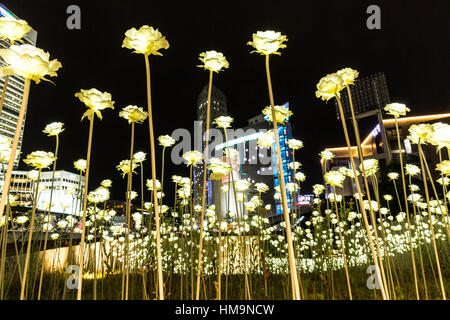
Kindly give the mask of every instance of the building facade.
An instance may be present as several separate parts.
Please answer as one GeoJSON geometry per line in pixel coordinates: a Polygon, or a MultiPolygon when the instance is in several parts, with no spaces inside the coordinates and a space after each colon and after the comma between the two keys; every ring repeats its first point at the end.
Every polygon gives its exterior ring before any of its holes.
{"type": "MultiPolygon", "coordinates": [[[[3,99],[3,106],[0,115],[0,135],[13,139],[17,124],[24,91],[24,78],[13,75],[15,76],[4,77],[0,79],[0,99],[3,99]],[[5,84],[7,89],[4,91],[5,84]]],[[[37,38],[37,33],[35,30],[31,30],[23,39],[23,44],[29,44],[35,46],[37,38]]],[[[22,144],[25,122],[26,116],[25,116],[22,127],[14,164],[16,168],[20,160],[20,152],[22,144]]],[[[7,8],[0,4],[0,16],[7,16],[17,18],[15,19],[20,19],[7,9],[7,8]]],[[[0,48],[3,49],[9,48],[11,44],[8,40],[0,39],[0,48]]],[[[6,63],[0,57],[0,67],[6,66],[6,63]]]]}
{"type": "MultiPolygon", "coordinates": [[[[210,128],[213,128],[212,122],[218,117],[227,115],[227,102],[226,95],[220,90],[213,85],[211,90],[210,113],[210,128]]],[[[208,91],[209,85],[205,85],[205,86],[200,93],[197,100],[197,119],[201,121],[202,151],[203,152],[205,148],[206,134],[207,106],[208,102],[208,91]]],[[[201,205],[202,200],[203,180],[203,174],[204,170],[202,161],[202,163],[193,168],[193,201],[194,205],[201,205]]],[[[206,204],[210,204],[212,200],[211,187],[211,183],[208,176],[206,195],[207,199],[206,204]]]]}
{"type": "MultiPolygon", "coordinates": [[[[381,134],[381,127],[380,123],[374,123],[373,128],[361,143],[364,159],[374,158],[379,161],[381,167],[393,160],[399,163],[400,150],[398,146],[397,135],[395,125],[395,119],[383,119],[382,125],[385,129],[390,156],[388,155],[383,147],[383,140],[381,134]]],[[[419,159],[418,147],[410,142],[407,137],[409,134],[408,128],[413,124],[426,123],[432,124],[436,122],[442,122],[450,124],[450,113],[403,117],[398,119],[399,132],[404,164],[410,159],[419,159]]],[[[333,148],[325,148],[334,154],[335,158],[327,163],[324,171],[334,170],[340,167],[351,168],[351,160],[350,160],[347,147],[337,147],[333,148]]],[[[440,162],[439,157],[435,147],[426,144],[422,147],[432,174],[438,179],[438,175],[434,170],[436,164],[440,162]]],[[[338,188],[337,192],[346,196],[354,194],[357,186],[353,186],[347,179],[343,189],[338,188]]],[[[355,163],[358,168],[360,163],[356,146],[352,146],[351,150],[355,163]]],[[[360,187],[364,189],[364,184],[361,179],[360,187]]]]}
{"type": "MultiPolygon", "coordinates": [[[[51,211],[57,213],[72,214],[79,215],[82,208],[82,197],[84,193],[85,177],[81,175],[61,170],[55,171],[55,177],[53,185],[53,191],[51,205],[51,211]]],[[[37,181],[33,181],[27,176],[30,171],[23,171],[13,170],[9,191],[11,195],[18,195],[18,205],[26,207],[33,207],[34,195],[37,185],[37,181]]],[[[42,171],[39,183],[39,189],[36,208],[43,211],[48,210],[50,203],[50,199],[52,179],[52,171],[42,171]]],[[[4,175],[0,174],[0,187],[2,187],[4,182],[4,175]]]]}

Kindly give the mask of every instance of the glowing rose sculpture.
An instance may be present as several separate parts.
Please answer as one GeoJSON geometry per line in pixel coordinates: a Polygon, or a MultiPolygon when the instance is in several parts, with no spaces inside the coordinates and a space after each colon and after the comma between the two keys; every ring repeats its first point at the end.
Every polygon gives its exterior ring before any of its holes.
{"type": "Polygon", "coordinates": [[[123,41],[122,47],[134,50],[135,54],[136,53],[147,55],[158,55],[162,56],[159,50],[169,48],[169,44],[165,37],[158,30],[144,24],[138,31],[136,28],[129,29],[125,34],[125,38],[123,41]]]}
{"type": "Polygon", "coordinates": [[[213,72],[217,72],[222,71],[223,68],[228,68],[229,64],[224,55],[220,52],[219,52],[212,50],[213,51],[208,51],[200,53],[199,59],[203,64],[197,66],[208,70],[209,70],[213,72]]]}
{"type": "Polygon", "coordinates": [[[252,35],[252,41],[249,41],[247,44],[252,46],[256,49],[251,53],[256,52],[262,55],[268,55],[273,54],[282,55],[278,50],[286,47],[287,46],[283,43],[288,40],[286,36],[281,34],[280,32],[276,32],[271,30],[265,31],[257,31],[257,33],[252,35]]]}
{"type": "Polygon", "coordinates": [[[257,143],[257,145],[261,148],[268,148],[272,146],[272,145],[275,141],[275,135],[273,131],[274,130],[269,130],[258,138],[257,143]]]}
{"type": "MultiPolygon", "coordinates": [[[[275,107],[274,105],[275,113],[275,117],[277,122],[283,124],[286,122],[289,117],[293,115],[292,111],[291,111],[286,107],[276,105],[275,107]]],[[[267,106],[269,107],[264,108],[262,112],[264,115],[268,116],[270,121],[273,121],[272,116],[272,111],[271,106],[267,106]]]]}
{"type": "Polygon", "coordinates": [[[176,141],[171,136],[167,135],[161,135],[163,136],[159,136],[158,139],[159,144],[164,147],[169,147],[175,144],[176,141]]]}
{"type": "Polygon", "coordinates": [[[197,151],[193,150],[195,151],[190,151],[183,154],[182,157],[187,163],[185,163],[189,166],[193,165],[195,168],[196,164],[197,164],[203,160],[203,155],[201,152],[197,151]]]}
{"type": "Polygon", "coordinates": [[[51,152],[39,151],[35,151],[25,157],[27,158],[23,160],[23,161],[29,165],[35,167],[36,169],[40,169],[47,168],[56,160],[53,153],[51,152]]]}
{"type": "Polygon", "coordinates": [[[407,112],[411,111],[410,110],[405,104],[397,103],[390,103],[392,104],[387,104],[384,109],[388,114],[394,116],[392,117],[398,118],[401,116],[405,116],[407,112]]]}
{"type": "Polygon", "coordinates": [[[327,101],[335,96],[340,97],[340,91],[345,87],[344,82],[341,77],[334,73],[326,76],[320,79],[319,83],[316,85],[317,89],[316,93],[315,93],[317,98],[321,98],[322,100],[327,101]]]}
{"type": "Polygon", "coordinates": [[[422,123],[420,124],[415,124],[410,126],[408,130],[410,134],[409,134],[407,138],[412,142],[416,144],[422,143],[421,144],[427,143],[431,138],[432,140],[434,133],[433,126],[430,124],[422,123]]]}
{"type": "Polygon", "coordinates": [[[126,174],[130,173],[130,169],[133,173],[137,173],[133,170],[136,169],[138,166],[138,164],[134,162],[131,164],[130,160],[123,160],[116,166],[117,170],[118,170],[122,172],[122,174],[123,178],[126,174]],[[132,171],[131,169],[131,165],[132,167],[132,171]]]}
{"type": "Polygon", "coordinates": [[[74,162],[74,164],[75,169],[77,169],[79,171],[83,172],[87,169],[86,168],[87,163],[85,159],[80,159],[74,162]]]}
{"type": "Polygon", "coordinates": [[[79,100],[85,104],[88,109],[83,115],[82,118],[87,117],[90,119],[96,114],[102,120],[102,115],[100,111],[109,108],[114,109],[114,101],[112,101],[112,97],[110,93],[100,91],[94,88],[87,90],[81,89],[80,92],[76,93],[75,97],[79,98],[79,100]]]}
{"type": "MultiPolygon", "coordinates": [[[[155,55],[162,56],[159,50],[169,48],[169,44],[165,37],[158,30],[144,24],[138,31],[136,28],[129,29],[125,34],[125,38],[121,46],[130,49],[137,53],[144,55],[146,70],[146,81],[147,101],[150,138],[150,150],[152,178],[154,181],[156,178],[156,168],[155,149],[152,106],[151,89],[150,64],[149,55],[155,55]]],[[[161,239],[160,235],[159,206],[155,205],[155,211],[156,243],[157,271],[158,295],[160,300],[164,300],[164,289],[162,269],[161,239]]],[[[125,300],[128,300],[128,271],[125,291],[125,300]]],[[[154,203],[158,203],[158,197],[155,189],[153,192],[153,199],[154,203]]]]}
{"type": "Polygon", "coordinates": [[[221,116],[217,118],[216,118],[214,122],[218,127],[225,129],[230,127],[232,122],[233,122],[233,118],[228,116],[221,116]]]}
{"type": "Polygon", "coordinates": [[[335,171],[333,170],[328,172],[324,175],[325,181],[326,183],[332,185],[332,186],[336,186],[343,187],[342,183],[344,182],[345,178],[344,174],[343,176],[339,171],[335,171]]]}
{"type": "Polygon", "coordinates": [[[145,161],[146,159],[146,155],[148,155],[144,152],[140,151],[138,152],[136,152],[133,157],[133,161],[139,163],[141,163],[145,161]]]}
{"type": "Polygon", "coordinates": [[[44,51],[31,45],[26,44],[24,45],[13,45],[7,49],[0,49],[0,55],[7,64],[8,65],[0,70],[0,74],[7,75],[17,75],[23,77],[23,78],[32,80],[38,83],[42,80],[49,81],[46,76],[57,77],[57,72],[62,66],[58,59],[50,60],[50,55],[44,51]]]}
{"type": "Polygon", "coordinates": [[[450,160],[444,160],[436,165],[436,170],[441,172],[442,175],[446,176],[450,175],[450,160]]]}
{"type": "Polygon", "coordinates": [[[119,116],[129,121],[127,122],[129,123],[141,123],[147,119],[148,115],[148,113],[144,111],[141,107],[139,107],[132,105],[130,105],[124,108],[119,112],[119,116]]]}
{"type": "Polygon", "coordinates": [[[211,158],[210,161],[211,165],[207,168],[213,172],[210,175],[210,179],[213,180],[220,180],[224,178],[228,173],[232,171],[232,167],[231,165],[216,158],[211,158]]]}
{"type": "Polygon", "coordinates": [[[368,159],[363,161],[363,165],[360,165],[359,169],[360,167],[361,172],[366,172],[364,173],[368,176],[375,175],[378,170],[378,160],[376,159],[368,159]]]}
{"type": "Polygon", "coordinates": [[[336,72],[336,74],[342,79],[344,86],[350,85],[354,84],[355,79],[358,77],[359,73],[358,71],[350,68],[344,68],[336,72]]]}
{"type": "Polygon", "coordinates": [[[321,157],[321,161],[327,161],[332,160],[335,156],[332,152],[328,150],[323,150],[325,151],[320,152],[319,156],[321,157]]]}
{"type": "Polygon", "coordinates": [[[58,135],[66,129],[63,128],[64,124],[61,122],[54,122],[47,125],[46,126],[43,131],[45,133],[49,136],[56,136],[58,135]]]}
{"type": "Polygon", "coordinates": [[[25,20],[19,20],[12,17],[0,17],[0,39],[9,39],[12,45],[16,41],[20,40],[32,29],[25,20]]]}
{"type": "Polygon", "coordinates": [[[445,147],[450,149],[450,125],[443,123],[440,122],[432,124],[432,128],[433,128],[432,132],[428,137],[428,142],[436,146],[438,151],[439,150],[445,147]]]}
{"type": "Polygon", "coordinates": [[[290,149],[297,150],[303,148],[303,142],[301,140],[293,139],[289,139],[288,141],[288,145],[290,149]]]}

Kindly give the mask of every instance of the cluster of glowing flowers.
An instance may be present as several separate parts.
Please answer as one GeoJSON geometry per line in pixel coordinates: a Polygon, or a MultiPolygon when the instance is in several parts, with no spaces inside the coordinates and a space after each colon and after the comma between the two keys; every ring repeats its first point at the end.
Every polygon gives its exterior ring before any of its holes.
{"type": "Polygon", "coordinates": [[[401,116],[405,116],[407,112],[411,111],[410,110],[405,104],[397,103],[390,103],[392,104],[387,104],[384,109],[388,114],[394,116],[395,118],[399,118],[401,116]]]}
{"type": "MultiPolygon", "coordinates": [[[[293,115],[292,111],[290,111],[287,107],[276,105],[275,104],[274,109],[275,117],[277,122],[282,124],[286,122],[289,117],[293,115]]],[[[273,121],[272,112],[272,106],[268,106],[263,109],[262,113],[267,116],[268,116],[269,120],[269,121],[273,121]]]]}
{"type": "Polygon", "coordinates": [[[164,147],[170,147],[175,144],[176,141],[171,136],[167,135],[163,135],[158,137],[159,144],[164,147]]]}
{"type": "Polygon", "coordinates": [[[129,121],[127,122],[130,123],[141,123],[147,119],[148,115],[148,113],[143,110],[143,108],[135,106],[136,105],[129,105],[121,110],[119,113],[119,116],[129,121]]]}
{"type": "Polygon", "coordinates": [[[263,203],[261,199],[257,196],[253,196],[250,200],[251,201],[246,202],[244,205],[248,212],[253,212],[259,207],[263,205],[263,203]]]}
{"type": "Polygon", "coordinates": [[[16,41],[20,40],[32,29],[25,20],[20,20],[13,17],[6,16],[8,17],[0,17],[0,39],[9,39],[12,44],[16,41]]]}
{"type": "Polygon", "coordinates": [[[49,167],[56,159],[56,158],[52,152],[39,151],[35,151],[30,154],[28,154],[26,159],[22,160],[26,163],[36,168],[37,169],[41,169],[49,167]]]}
{"type": "Polygon", "coordinates": [[[344,86],[354,84],[355,79],[358,77],[359,73],[358,71],[348,67],[340,70],[335,73],[342,79],[344,86]]]}
{"type": "Polygon", "coordinates": [[[183,154],[182,157],[187,163],[186,163],[188,166],[193,165],[195,168],[198,162],[199,164],[203,159],[203,154],[200,152],[195,150],[193,151],[189,151],[183,154]]]}
{"type": "Polygon", "coordinates": [[[229,64],[224,55],[220,52],[219,52],[212,50],[213,51],[208,51],[200,53],[199,59],[203,64],[197,66],[214,72],[218,72],[220,71],[224,68],[228,68],[229,64]]]}
{"type": "Polygon", "coordinates": [[[43,131],[45,133],[49,135],[47,136],[56,136],[58,135],[66,129],[63,128],[64,124],[61,122],[54,122],[47,125],[46,126],[43,131]]]}
{"type": "Polygon", "coordinates": [[[333,171],[329,171],[324,175],[325,181],[326,183],[331,185],[333,186],[337,186],[342,187],[342,184],[345,179],[345,176],[343,175],[338,171],[332,170],[333,171]]]}
{"type": "Polygon", "coordinates": [[[237,191],[242,192],[248,189],[251,185],[251,184],[248,180],[242,179],[235,182],[234,187],[235,187],[237,191]]]}
{"type": "Polygon", "coordinates": [[[80,159],[74,162],[74,167],[79,171],[84,172],[86,170],[87,162],[85,159],[80,159]]]}
{"type": "Polygon", "coordinates": [[[116,166],[117,170],[122,171],[122,175],[123,177],[127,174],[129,174],[132,170],[132,173],[137,173],[133,170],[136,169],[139,165],[139,164],[135,162],[130,163],[130,160],[124,160],[120,161],[119,165],[116,166]],[[131,167],[132,164],[132,169],[131,167]]]}
{"type": "Polygon", "coordinates": [[[280,32],[276,32],[271,30],[265,31],[257,31],[257,33],[252,35],[252,41],[249,41],[247,44],[252,46],[256,49],[251,53],[256,52],[265,55],[275,54],[280,55],[278,51],[279,49],[286,48],[286,44],[283,43],[288,40],[286,36],[281,34],[280,32]]]}
{"type": "Polygon", "coordinates": [[[269,186],[268,186],[264,183],[255,183],[255,186],[256,190],[260,193],[264,193],[268,191],[269,190],[269,186]]]}
{"type": "Polygon", "coordinates": [[[62,67],[61,63],[56,59],[50,61],[50,55],[41,49],[40,49],[28,44],[22,45],[13,45],[7,49],[0,49],[0,55],[6,63],[6,67],[0,69],[0,75],[17,75],[23,77],[23,78],[32,80],[38,83],[42,80],[47,81],[51,81],[45,78],[46,76],[55,77],[57,76],[57,70],[62,67]]]}
{"type": "Polygon", "coordinates": [[[413,164],[406,164],[405,167],[406,174],[413,176],[420,174],[421,171],[419,167],[413,164]]]}
{"type": "Polygon", "coordinates": [[[288,147],[294,150],[297,150],[303,148],[303,142],[301,140],[293,139],[289,139],[288,142],[288,147]]]}
{"type": "Polygon", "coordinates": [[[389,172],[388,174],[388,178],[392,180],[397,180],[399,178],[399,174],[396,172],[389,172]]]}
{"type": "Polygon", "coordinates": [[[302,172],[296,172],[295,175],[295,179],[298,181],[302,182],[306,180],[306,177],[304,173],[302,172]]]}
{"type": "Polygon", "coordinates": [[[445,123],[438,122],[438,123],[431,124],[433,129],[432,132],[428,137],[428,142],[436,146],[437,146],[437,150],[439,150],[445,147],[450,148],[450,125],[449,125],[445,123]]]}
{"type": "Polygon", "coordinates": [[[125,32],[125,38],[123,41],[122,47],[134,50],[134,52],[146,55],[163,55],[158,51],[161,49],[169,49],[169,44],[165,37],[158,30],[148,26],[144,25],[138,30],[135,28],[130,29],[125,32]]]}
{"type": "Polygon", "coordinates": [[[325,186],[321,184],[315,184],[313,187],[313,193],[318,197],[324,192],[325,186]]]}
{"type": "Polygon", "coordinates": [[[445,160],[436,165],[436,170],[441,172],[441,174],[446,176],[450,175],[450,160],[445,160]]]}
{"type": "Polygon", "coordinates": [[[133,162],[139,163],[140,164],[146,160],[146,153],[141,151],[140,152],[136,152],[133,156],[133,162]]]}
{"type": "Polygon", "coordinates": [[[390,195],[388,194],[387,194],[383,196],[384,199],[389,202],[390,201],[394,198],[390,195]]]}
{"type": "Polygon", "coordinates": [[[259,137],[257,141],[257,145],[261,148],[268,148],[272,146],[272,145],[275,141],[275,134],[273,130],[269,130],[263,134],[259,137]]]}
{"type": "Polygon", "coordinates": [[[108,108],[114,109],[114,101],[112,101],[112,97],[110,93],[106,92],[102,92],[94,88],[87,90],[81,89],[80,92],[76,93],[74,97],[78,97],[80,101],[84,103],[88,109],[82,116],[82,121],[86,117],[90,118],[93,117],[94,113],[101,119],[102,119],[101,111],[108,108]]]}
{"type": "Polygon", "coordinates": [[[379,166],[378,165],[378,160],[376,159],[366,159],[368,160],[363,160],[363,162],[359,167],[361,171],[361,172],[365,173],[366,176],[371,176],[376,174],[378,170],[379,166]]]}
{"type": "Polygon", "coordinates": [[[325,151],[320,152],[319,156],[321,157],[321,161],[328,161],[332,160],[335,156],[332,152],[328,150],[323,150],[325,151]]]}
{"type": "Polygon", "coordinates": [[[112,181],[110,179],[106,179],[101,182],[101,186],[106,188],[110,188],[112,184],[112,181]]]}
{"type": "MultiPolygon", "coordinates": [[[[148,189],[148,190],[153,191],[154,187],[153,183],[153,179],[148,179],[147,178],[146,185],[148,189]]],[[[156,190],[160,190],[161,188],[161,182],[157,179],[155,180],[156,190]]]]}
{"type": "Polygon", "coordinates": [[[317,98],[321,98],[323,100],[327,101],[335,96],[340,97],[340,92],[345,86],[343,81],[341,77],[335,73],[322,77],[319,82],[316,86],[317,90],[315,94],[317,98]]]}
{"type": "Polygon", "coordinates": [[[109,199],[110,195],[109,189],[105,187],[101,186],[95,190],[88,193],[87,200],[92,203],[101,203],[106,201],[109,199]]]}
{"type": "Polygon", "coordinates": [[[220,180],[233,170],[231,165],[216,158],[211,158],[210,161],[210,166],[208,166],[208,169],[212,171],[210,178],[212,180],[220,180]]]}
{"type": "Polygon", "coordinates": [[[225,129],[230,127],[234,119],[232,117],[226,116],[220,116],[216,118],[213,123],[217,125],[219,127],[225,129]]]}

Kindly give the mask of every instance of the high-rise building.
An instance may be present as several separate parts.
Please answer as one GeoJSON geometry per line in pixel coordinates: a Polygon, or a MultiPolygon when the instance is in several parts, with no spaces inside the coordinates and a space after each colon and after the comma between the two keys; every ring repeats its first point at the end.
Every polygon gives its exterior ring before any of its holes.
{"type": "MultiPolygon", "coordinates": [[[[211,90],[210,113],[210,128],[212,128],[212,122],[218,117],[227,115],[227,102],[226,95],[220,90],[213,85],[211,90]]],[[[205,85],[198,97],[197,102],[197,117],[200,122],[201,120],[202,132],[201,131],[202,138],[202,152],[204,151],[206,138],[205,131],[206,127],[208,96],[208,90],[209,86],[205,85]]],[[[194,205],[201,205],[203,185],[203,162],[194,167],[193,174],[193,199],[194,205]]],[[[207,199],[206,204],[212,203],[212,193],[207,191],[211,189],[211,183],[208,178],[206,195],[207,199]]]]}
{"type": "MultiPolygon", "coordinates": [[[[13,75],[15,76],[4,77],[0,79],[0,94],[1,96],[6,81],[6,88],[3,105],[0,116],[0,135],[13,139],[14,136],[18,120],[24,89],[24,78],[13,75]]],[[[36,45],[37,33],[35,30],[31,30],[22,40],[22,44],[27,44],[36,45]]],[[[24,119],[14,163],[15,167],[19,164],[20,158],[20,152],[22,144],[25,123],[25,119],[24,119]]],[[[20,19],[0,3],[0,16],[5,17],[9,16],[18,19],[20,19]]],[[[2,49],[9,48],[11,44],[8,40],[0,39],[0,48],[2,49]]],[[[6,63],[0,57],[0,67],[6,66],[6,63]]]]}
{"type": "MultiPolygon", "coordinates": [[[[227,102],[226,95],[220,90],[213,85],[212,86],[211,94],[210,115],[210,123],[212,123],[217,117],[221,116],[225,116],[227,113],[227,102]]],[[[208,91],[209,85],[205,85],[198,97],[197,102],[197,117],[199,121],[202,121],[202,128],[204,133],[206,126],[207,110],[208,96],[208,91]]]]}
{"type": "MultiPolygon", "coordinates": [[[[279,215],[283,213],[282,205],[280,200],[275,200],[273,190],[280,185],[279,176],[276,166],[277,160],[276,153],[271,150],[276,150],[275,142],[271,148],[258,148],[257,141],[259,137],[272,128],[267,116],[260,115],[249,119],[248,126],[240,129],[233,130],[229,129],[228,146],[234,148],[239,152],[238,157],[234,162],[234,173],[233,175],[235,180],[245,179],[252,183],[264,183],[270,187],[270,191],[261,195],[262,200],[266,204],[271,204],[272,209],[268,213],[279,215]]],[[[292,150],[288,148],[287,141],[292,138],[292,127],[288,120],[284,125],[278,125],[278,129],[284,178],[286,184],[294,181],[294,171],[288,166],[293,160],[292,150]]],[[[287,193],[288,206],[290,210],[298,203],[287,193]]],[[[224,143],[215,146],[216,154],[225,148],[226,144],[224,143]]],[[[223,178],[222,184],[229,184],[230,191],[232,187],[230,182],[227,178],[223,178]]],[[[249,197],[258,193],[252,188],[247,193],[249,197]]],[[[231,201],[228,202],[233,203],[234,199],[233,192],[230,192],[231,201]]],[[[229,211],[233,213],[236,209],[230,206],[229,211]]],[[[285,103],[283,106],[289,108],[289,103],[285,103]]],[[[222,199],[222,204],[226,203],[226,199],[222,199]]],[[[212,194],[218,193],[214,190],[212,194]]]]}

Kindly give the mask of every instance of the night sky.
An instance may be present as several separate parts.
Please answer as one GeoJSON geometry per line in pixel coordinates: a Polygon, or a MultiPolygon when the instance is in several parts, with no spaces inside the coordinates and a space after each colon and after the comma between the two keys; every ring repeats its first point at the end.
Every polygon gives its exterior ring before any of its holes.
{"type": "MultiPolygon", "coordinates": [[[[310,193],[312,185],[321,181],[318,153],[326,147],[344,146],[344,137],[331,100],[327,104],[315,97],[315,86],[321,77],[345,67],[357,69],[362,77],[381,71],[386,75],[391,101],[406,103],[412,110],[411,115],[450,111],[449,60],[450,1],[312,1],[308,4],[298,1],[166,1],[79,1],[3,0],[3,4],[21,18],[26,20],[38,33],[37,46],[49,52],[52,59],[57,58],[63,65],[54,81],[56,86],[46,82],[32,85],[24,135],[23,156],[35,150],[53,151],[55,141],[40,131],[52,121],[63,121],[67,130],[61,134],[61,145],[57,168],[73,171],[73,161],[87,156],[88,121],[79,122],[86,107],[73,95],[80,89],[94,88],[112,93],[116,110],[105,109],[102,121],[95,119],[89,190],[95,189],[104,178],[113,179],[112,199],[125,199],[126,182],[115,168],[119,161],[129,157],[130,125],[117,115],[123,107],[131,104],[146,107],[145,66],[143,56],[121,47],[125,31],[133,27],[148,25],[159,29],[171,44],[169,50],[161,50],[164,56],[150,56],[155,135],[170,134],[177,128],[192,129],[196,114],[197,96],[208,81],[208,72],[197,67],[199,53],[208,50],[220,51],[227,57],[231,68],[214,75],[214,84],[227,95],[228,114],[236,119],[235,127],[245,126],[248,119],[259,114],[263,107],[269,104],[263,56],[249,52],[253,49],[246,44],[256,31],[272,29],[288,36],[287,48],[281,50],[282,55],[270,57],[275,103],[290,102],[295,138],[303,140],[305,147],[295,154],[308,178],[303,185],[303,193],[310,193]],[[66,26],[66,9],[71,3],[81,7],[81,30],[68,30],[66,26]],[[366,7],[375,3],[381,7],[381,30],[368,30],[366,7]]],[[[148,123],[137,125],[135,150],[149,152],[148,123]]],[[[189,172],[184,165],[168,165],[166,178],[176,173],[187,176],[189,172]]],[[[150,177],[150,162],[146,161],[145,176],[150,177]]],[[[164,189],[169,198],[173,190],[171,186],[164,189]]],[[[157,146],[158,164],[162,148],[157,146]]],[[[21,169],[30,168],[21,162],[21,169]]]]}

